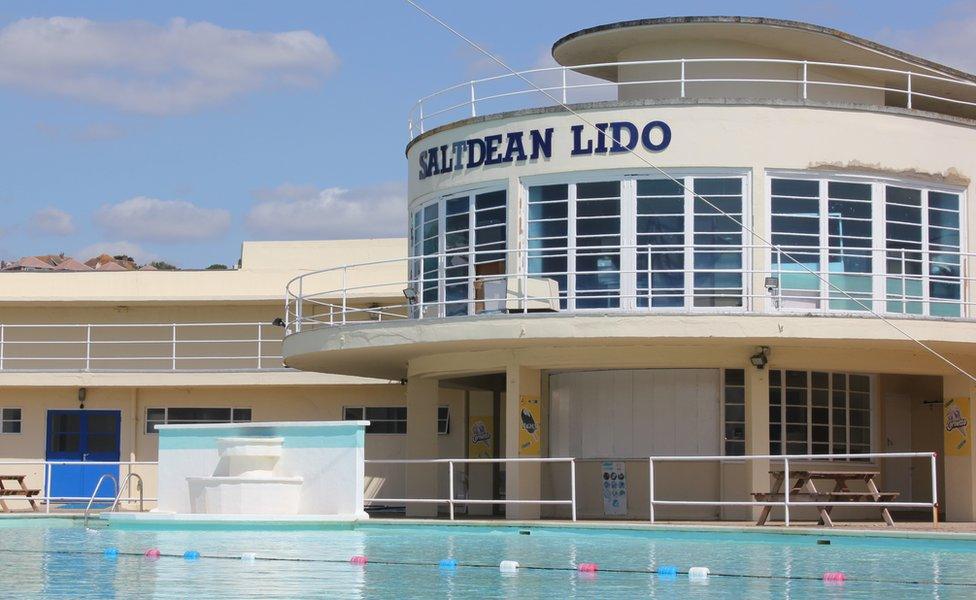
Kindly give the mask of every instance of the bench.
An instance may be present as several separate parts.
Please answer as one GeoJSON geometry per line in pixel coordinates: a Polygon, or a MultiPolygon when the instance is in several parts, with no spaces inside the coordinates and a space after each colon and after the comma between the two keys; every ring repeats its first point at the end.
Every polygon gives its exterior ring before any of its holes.
{"type": "MultiPolygon", "coordinates": [[[[830,516],[833,506],[824,506],[817,503],[851,502],[856,503],[879,503],[880,512],[887,525],[893,526],[893,520],[885,503],[890,502],[898,497],[900,493],[879,491],[874,481],[879,472],[872,470],[790,470],[790,477],[795,479],[793,483],[786,482],[786,474],[785,470],[769,471],[775,478],[770,492],[753,492],[752,495],[757,502],[785,502],[786,494],[780,491],[785,483],[789,485],[789,497],[791,502],[803,503],[815,506],[820,514],[820,524],[834,526],[830,516]],[[833,489],[829,491],[817,490],[814,480],[834,481],[833,489]],[[867,491],[851,491],[848,486],[849,481],[861,481],[866,485],[867,491]]],[[[765,525],[773,507],[767,504],[762,510],[756,525],[765,525]]]]}
{"type": "Polygon", "coordinates": [[[42,490],[36,489],[28,489],[25,483],[26,475],[0,475],[0,509],[4,512],[12,512],[3,497],[23,497],[27,499],[34,513],[38,511],[38,507],[33,497],[39,495],[42,490]],[[19,484],[19,488],[6,488],[3,481],[11,481],[19,484]]]}

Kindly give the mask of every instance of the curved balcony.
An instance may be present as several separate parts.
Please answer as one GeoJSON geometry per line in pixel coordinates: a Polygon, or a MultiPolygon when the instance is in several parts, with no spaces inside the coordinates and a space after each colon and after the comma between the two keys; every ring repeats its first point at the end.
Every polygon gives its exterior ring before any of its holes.
{"type": "Polygon", "coordinates": [[[616,61],[530,69],[467,81],[443,89],[419,99],[410,111],[408,126],[411,139],[440,126],[485,114],[556,105],[554,99],[567,105],[598,101],[650,101],[679,103],[688,101],[745,99],[773,104],[789,101],[913,109],[971,119],[976,117],[976,81],[926,66],[911,70],[848,63],[772,58],[715,57],[709,58],[694,57],[657,60],[616,61]]]}
{"type": "Polygon", "coordinates": [[[973,320],[976,315],[973,298],[972,253],[840,246],[782,248],[778,246],[701,245],[585,246],[438,253],[421,256],[356,264],[304,274],[289,281],[286,292],[286,333],[393,321],[485,318],[532,313],[537,316],[591,315],[614,313],[638,315],[699,314],[822,316],[865,316],[873,313],[908,319],[973,320]]]}

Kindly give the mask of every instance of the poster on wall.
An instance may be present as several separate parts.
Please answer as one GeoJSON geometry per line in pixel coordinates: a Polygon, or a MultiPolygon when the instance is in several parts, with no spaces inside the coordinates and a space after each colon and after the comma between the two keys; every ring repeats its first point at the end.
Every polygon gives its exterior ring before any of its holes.
{"type": "Polygon", "coordinates": [[[469,417],[468,458],[493,458],[494,435],[493,426],[493,419],[489,416],[481,416],[471,415],[469,417]]]}
{"type": "Polygon", "coordinates": [[[608,461],[602,463],[602,478],[604,509],[605,516],[625,516],[627,512],[627,482],[624,462],[616,462],[608,461]]]}
{"type": "Polygon", "coordinates": [[[949,456],[968,456],[971,450],[970,403],[969,398],[963,397],[946,400],[943,405],[944,443],[945,454],[949,456]]]}
{"type": "Polygon", "coordinates": [[[525,457],[538,457],[541,453],[541,406],[540,397],[536,395],[521,395],[520,402],[519,455],[525,457]]]}

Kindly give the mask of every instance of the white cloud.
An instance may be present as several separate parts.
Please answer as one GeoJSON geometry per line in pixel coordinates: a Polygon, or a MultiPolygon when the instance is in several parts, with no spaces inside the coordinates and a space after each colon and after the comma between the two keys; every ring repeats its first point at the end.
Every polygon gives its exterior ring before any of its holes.
{"type": "Polygon", "coordinates": [[[306,86],[318,83],[336,67],[338,61],[325,39],[308,31],[262,32],[228,29],[209,23],[174,19],[162,26],[142,21],[101,22],[71,17],[17,19],[0,30],[0,84],[29,91],[54,94],[110,106],[127,111],[159,115],[187,112],[201,107],[214,105],[246,92],[273,86],[306,86]]]}
{"type": "Polygon", "coordinates": [[[111,256],[122,255],[127,255],[132,257],[137,263],[142,264],[158,260],[159,256],[143,248],[138,244],[126,241],[118,241],[116,242],[97,242],[84,247],[77,250],[73,255],[78,260],[83,262],[89,259],[103,254],[107,254],[111,256]]]}
{"type": "Polygon", "coordinates": [[[109,235],[123,237],[138,241],[179,242],[207,240],[225,233],[230,225],[231,217],[230,212],[224,209],[203,208],[185,200],[164,200],[139,196],[115,204],[103,205],[93,216],[95,223],[109,235]]]}
{"type": "Polygon", "coordinates": [[[30,220],[31,229],[36,233],[44,235],[51,235],[64,236],[69,235],[75,232],[75,226],[71,215],[59,209],[52,207],[49,207],[36,211],[32,216],[30,220]]]}
{"type": "Polygon", "coordinates": [[[406,231],[406,201],[405,186],[401,183],[386,183],[354,189],[334,188],[319,189],[311,186],[284,185],[256,193],[257,201],[246,216],[246,225],[251,232],[265,238],[300,239],[341,239],[404,236],[406,231]]]}
{"type": "Polygon", "coordinates": [[[895,48],[913,53],[927,59],[972,72],[976,70],[976,2],[960,2],[947,9],[941,19],[924,28],[911,30],[900,30],[884,29],[877,36],[880,41],[895,48]]]}

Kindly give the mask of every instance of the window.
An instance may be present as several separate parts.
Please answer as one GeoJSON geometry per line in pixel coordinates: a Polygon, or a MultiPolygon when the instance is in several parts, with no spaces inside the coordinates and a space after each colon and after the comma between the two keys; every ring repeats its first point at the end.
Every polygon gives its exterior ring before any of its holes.
{"type": "Polygon", "coordinates": [[[956,193],[891,184],[811,179],[790,179],[773,177],[770,182],[772,243],[781,249],[771,249],[772,274],[780,279],[775,302],[782,308],[862,311],[872,308],[892,313],[943,316],[961,316],[960,239],[960,196],[956,193]],[[884,281],[871,275],[884,272],[884,281]],[[814,272],[827,279],[829,285],[816,276],[814,272]]]}
{"type": "Polygon", "coordinates": [[[621,180],[538,185],[528,187],[528,274],[558,281],[562,307],[583,309],[632,307],[647,308],[710,308],[743,306],[744,239],[742,230],[744,181],[742,177],[686,177],[673,180],[634,177],[621,180]]]}
{"type": "Polygon", "coordinates": [[[740,456],[745,454],[745,374],[743,369],[725,369],[724,374],[724,418],[725,426],[724,441],[725,455],[734,456],[740,456]]]}
{"type": "Polygon", "coordinates": [[[0,434],[17,434],[21,433],[22,415],[20,408],[2,408],[0,411],[0,434]]]}
{"type": "Polygon", "coordinates": [[[440,435],[448,435],[450,432],[450,406],[438,406],[437,427],[437,433],[440,435]]]}
{"type": "Polygon", "coordinates": [[[769,372],[770,454],[846,454],[869,453],[871,445],[871,379],[868,375],[818,372],[773,370],[769,372]]]}
{"type": "Polygon", "coordinates": [[[506,273],[507,223],[507,211],[506,190],[494,190],[447,196],[427,204],[412,213],[410,253],[415,257],[430,256],[410,262],[410,276],[419,292],[417,311],[424,310],[424,316],[446,316],[465,315],[474,311],[476,295],[475,284],[476,276],[500,275],[506,273]],[[445,254],[443,261],[437,258],[436,254],[445,254]],[[443,309],[438,304],[443,299],[443,309]]]}
{"type": "Polygon", "coordinates": [[[238,423],[251,421],[251,408],[219,408],[201,407],[183,408],[169,407],[167,408],[147,408],[146,415],[146,433],[156,433],[156,426],[163,424],[223,423],[238,423]]]}
{"type": "Polygon", "coordinates": [[[366,429],[366,434],[407,434],[407,407],[345,407],[343,411],[343,420],[369,420],[370,424],[366,429]]]}

